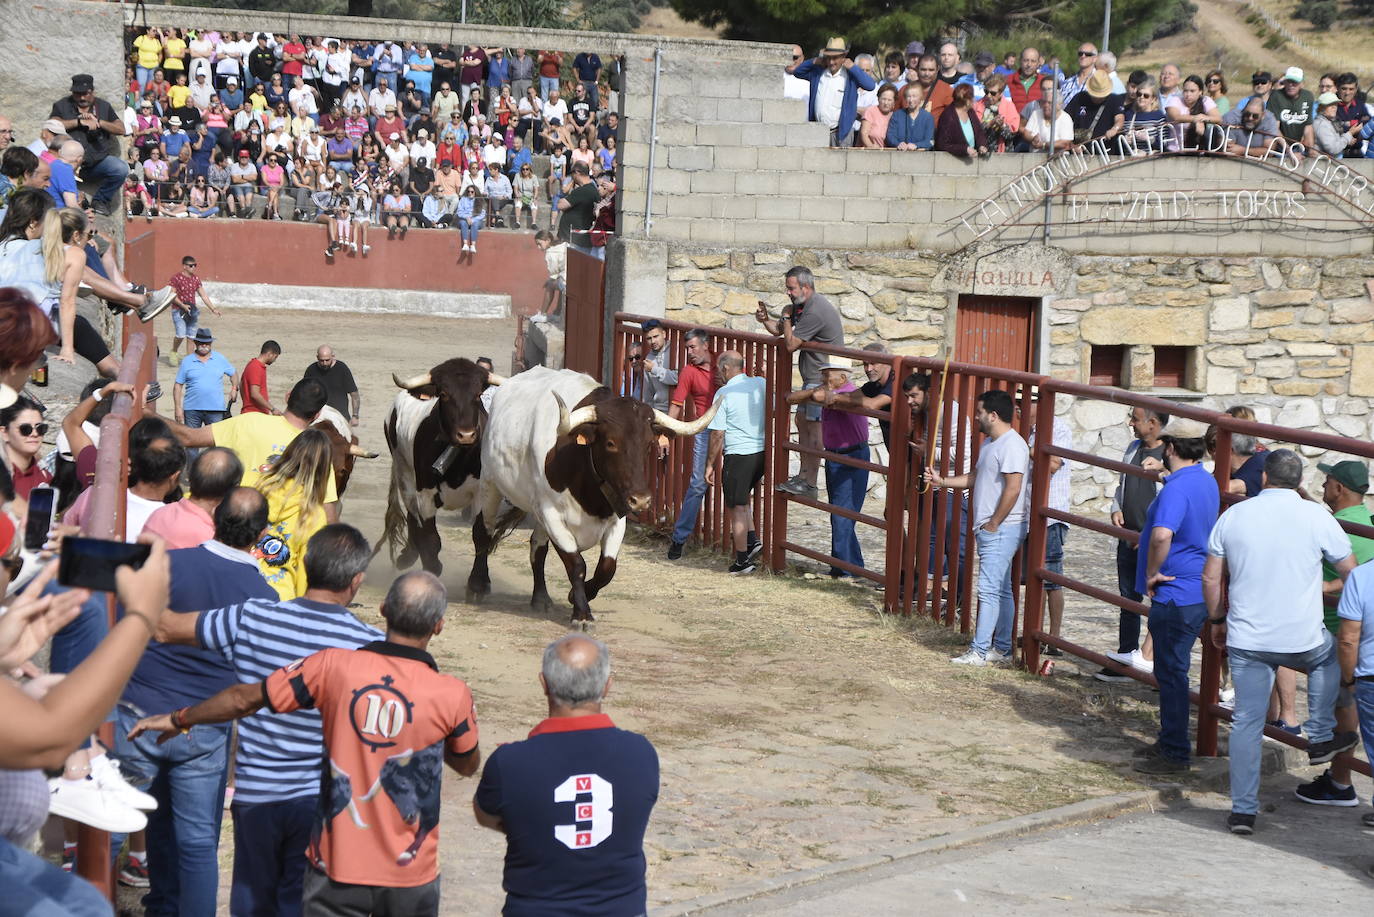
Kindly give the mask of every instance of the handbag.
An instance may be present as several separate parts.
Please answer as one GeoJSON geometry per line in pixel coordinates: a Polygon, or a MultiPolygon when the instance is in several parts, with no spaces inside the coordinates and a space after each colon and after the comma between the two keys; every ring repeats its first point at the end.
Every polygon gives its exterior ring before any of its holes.
{"type": "Polygon", "coordinates": [[[1099,105],[1097,112],[1087,128],[1075,128],[1073,135],[1075,145],[1082,145],[1092,140],[1094,131],[1102,115],[1104,109],[1104,105],[1099,105]]]}

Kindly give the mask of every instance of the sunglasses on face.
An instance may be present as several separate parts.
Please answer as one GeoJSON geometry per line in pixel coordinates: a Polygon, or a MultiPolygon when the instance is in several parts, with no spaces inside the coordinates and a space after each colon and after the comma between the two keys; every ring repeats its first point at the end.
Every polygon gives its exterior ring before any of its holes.
{"type": "Polygon", "coordinates": [[[1138,93],[1137,97],[1141,99],[1151,99],[1155,96],[1151,93],[1138,93]]]}
{"type": "Polygon", "coordinates": [[[1086,57],[1093,57],[1097,56],[1097,52],[1087,51],[1079,51],[1077,56],[1081,58],[1086,57]]]}
{"type": "Polygon", "coordinates": [[[27,423],[21,423],[14,426],[20,436],[27,437],[36,434],[41,437],[47,434],[50,426],[46,423],[33,424],[27,423]]]}
{"type": "Polygon", "coordinates": [[[1217,78],[1210,78],[1206,81],[1208,85],[1220,85],[1221,80],[1217,78]]]}

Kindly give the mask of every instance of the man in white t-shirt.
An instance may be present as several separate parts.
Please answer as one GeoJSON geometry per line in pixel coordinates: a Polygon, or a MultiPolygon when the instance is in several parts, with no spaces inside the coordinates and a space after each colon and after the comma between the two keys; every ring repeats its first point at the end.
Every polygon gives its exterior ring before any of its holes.
{"type": "Polygon", "coordinates": [[[396,94],[389,88],[388,78],[379,76],[376,87],[368,94],[368,108],[373,117],[382,118],[386,116],[387,107],[395,108],[397,104],[396,94]]]}
{"type": "Polygon", "coordinates": [[[1054,151],[1058,152],[1072,148],[1074,127],[1072,117],[1062,109],[1065,101],[1061,96],[1055,106],[1055,77],[1046,77],[1041,80],[1042,97],[1029,103],[1021,113],[1023,121],[1020,133],[1023,144],[1023,151],[1043,153],[1051,142],[1051,123],[1054,127],[1053,132],[1054,151]]]}
{"type": "Polygon", "coordinates": [[[1280,666],[1308,673],[1308,752],[1310,764],[1322,764],[1359,744],[1356,732],[1335,733],[1334,707],[1339,690],[1340,674],[1335,642],[1323,619],[1323,560],[1332,565],[1342,582],[1356,566],[1350,540],[1333,516],[1319,503],[1304,500],[1297,491],[1302,482],[1303,460],[1290,449],[1274,449],[1266,453],[1261,493],[1226,510],[1211,531],[1203,575],[1203,591],[1214,642],[1228,654],[1236,694],[1229,747],[1232,808],[1227,827],[1234,834],[1252,835],[1258,810],[1263,730],[1276,671],[1280,666]],[[1227,602],[1222,601],[1223,583],[1228,587],[1227,602]]]}
{"type": "Polygon", "coordinates": [[[305,83],[301,75],[294,78],[294,85],[288,92],[289,107],[292,112],[297,112],[303,106],[307,114],[314,116],[318,111],[318,106],[315,91],[305,83]]]}
{"type": "Polygon", "coordinates": [[[1014,600],[1011,572],[1012,560],[1026,533],[1029,454],[1027,442],[1011,427],[1015,406],[1009,393],[991,389],[979,395],[975,418],[987,440],[983,443],[974,472],[945,478],[927,467],[926,478],[935,487],[973,488],[971,503],[979,564],[977,587],[979,604],[976,634],[967,652],[950,660],[957,664],[982,666],[988,663],[1008,663],[1012,660],[1011,627],[1014,615],[1014,600]]]}
{"type": "Polygon", "coordinates": [[[435,163],[437,155],[437,149],[425,128],[420,128],[417,132],[415,141],[411,143],[409,150],[410,160],[415,161],[422,159],[431,164],[435,163]]]}
{"type": "MultiPolygon", "coordinates": [[[[131,453],[125,519],[125,540],[131,543],[137,540],[151,514],[165,505],[164,501],[179,485],[182,470],[186,463],[187,455],[185,448],[174,439],[154,438],[141,447],[137,446],[142,421],[130,429],[131,453]]],[[[81,526],[85,523],[94,487],[82,492],[63,517],[63,524],[81,526]]],[[[149,425],[144,431],[155,429],[149,425]]]]}
{"type": "MultiPolygon", "coordinates": [[[[784,98],[805,101],[809,101],[810,95],[810,82],[794,76],[790,73],[784,71],[784,98]]],[[[799,65],[804,59],[804,54],[801,46],[793,44],[792,49],[792,60],[794,66],[799,65]]]]}

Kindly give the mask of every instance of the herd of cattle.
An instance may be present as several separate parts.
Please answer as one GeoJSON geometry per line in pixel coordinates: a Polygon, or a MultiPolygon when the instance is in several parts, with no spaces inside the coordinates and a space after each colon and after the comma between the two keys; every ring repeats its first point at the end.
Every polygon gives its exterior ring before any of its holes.
{"type": "Polygon", "coordinates": [[[392,376],[400,390],[385,423],[385,434],[393,461],[384,536],[398,570],[419,562],[432,574],[442,572],[436,517],[438,510],[476,509],[472,529],[475,557],[466,588],[469,602],[481,601],[491,590],[487,556],[524,519],[531,522],[530,558],[533,575],[532,607],[546,612],[551,606],[543,571],[550,543],[562,559],[571,585],[572,622],[584,627],[594,619],[588,603],[613,579],[628,514],[648,510],[652,499],[651,465],[657,436],[693,436],[713,420],[715,407],[689,423],[675,419],[636,399],[616,395],[586,374],[537,367],[505,379],[466,359],[457,357],[407,381],[392,376]],[[598,544],[601,555],[589,580],[582,552],[598,544]],[[482,393],[496,385],[487,408],[482,393]]]}

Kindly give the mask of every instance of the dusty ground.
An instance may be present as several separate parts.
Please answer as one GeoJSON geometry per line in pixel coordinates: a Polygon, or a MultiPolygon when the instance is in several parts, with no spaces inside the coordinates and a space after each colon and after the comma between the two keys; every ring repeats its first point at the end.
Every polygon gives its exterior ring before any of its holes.
{"type": "MultiPolygon", "coordinates": [[[[1056,678],[1042,679],[1014,671],[952,669],[946,661],[966,639],[929,622],[895,622],[880,615],[876,592],[794,576],[725,577],[721,558],[691,550],[677,566],[662,561],[663,542],[641,534],[625,548],[618,577],[597,600],[598,635],[612,647],[617,677],[608,709],[620,725],[649,735],[662,756],[663,790],[647,837],[651,902],[661,904],[1001,818],[1138,786],[1126,767],[1132,740],[1149,733],[1152,696],[1143,688],[1110,689],[1062,664],[1056,678]]],[[[389,372],[413,373],[452,355],[507,354],[511,327],[503,322],[235,310],[216,322],[217,346],[239,366],[270,335],[285,348],[268,381],[275,398],[298,377],[319,343],[328,342],[352,369],[362,389],[365,445],[383,446],[380,426],[394,392],[389,372]]],[[[566,605],[548,617],[529,613],[527,555],[517,535],[493,558],[493,600],[480,610],[454,601],[445,631],[432,645],[441,666],[468,679],[478,700],[482,746],[522,738],[544,712],[535,677],[541,647],[564,631],[566,605]]],[[[441,849],[446,880],[446,913],[497,913],[503,839],[473,825],[468,804],[475,783],[448,776],[441,849]]],[[[373,538],[380,532],[389,466],[383,459],[357,466],[343,515],[373,538]]],[[[445,582],[460,597],[471,553],[447,517],[445,582]]],[[[1116,617],[1099,606],[1074,602],[1070,615],[1087,639],[1110,639],[1116,617]]],[[[370,621],[394,572],[383,556],[372,567],[358,613],[370,621]]],[[[1071,555],[1085,575],[1108,576],[1106,546],[1083,540],[1071,555]]],[[[226,900],[232,845],[226,818],[221,899],[226,900]]],[[[550,592],[565,596],[562,574],[550,563],[550,592]]]]}

